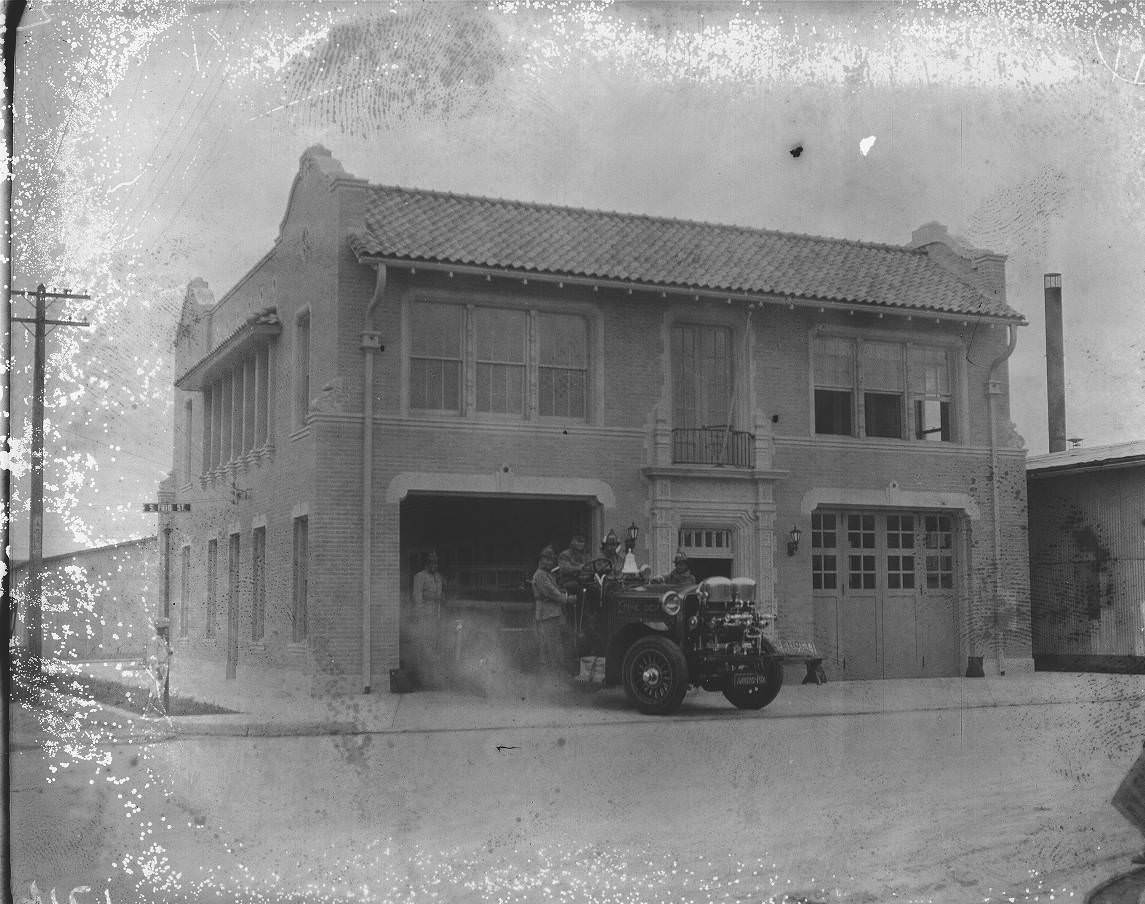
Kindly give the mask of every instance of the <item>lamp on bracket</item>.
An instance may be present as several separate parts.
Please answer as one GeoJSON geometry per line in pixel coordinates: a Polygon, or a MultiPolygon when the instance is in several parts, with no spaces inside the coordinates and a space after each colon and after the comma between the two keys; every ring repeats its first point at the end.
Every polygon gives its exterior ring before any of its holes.
{"type": "Polygon", "coordinates": [[[793,525],[789,533],[787,544],[787,554],[793,557],[798,550],[802,532],[797,525],[793,525]]]}

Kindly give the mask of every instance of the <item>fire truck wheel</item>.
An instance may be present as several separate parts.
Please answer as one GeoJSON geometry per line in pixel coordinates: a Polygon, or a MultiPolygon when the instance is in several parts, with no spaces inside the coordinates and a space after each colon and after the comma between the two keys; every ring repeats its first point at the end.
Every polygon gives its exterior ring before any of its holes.
{"type": "Polygon", "coordinates": [[[640,711],[646,714],[669,714],[679,707],[685,695],[688,684],[687,663],[682,650],[672,641],[662,636],[647,636],[639,639],[630,646],[624,656],[621,671],[627,695],[640,711]]]}
{"type": "MultiPolygon", "coordinates": [[[[768,661],[763,668],[762,674],[766,677],[766,683],[743,687],[728,686],[723,691],[725,698],[739,709],[755,710],[762,709],[775,699],[782,687],[783,679],[783,669],[781,660],[777,657],[768,661]]],[[[776,656],[776,649],[766,641],[762,641],[763,653],[776,656]]]]}

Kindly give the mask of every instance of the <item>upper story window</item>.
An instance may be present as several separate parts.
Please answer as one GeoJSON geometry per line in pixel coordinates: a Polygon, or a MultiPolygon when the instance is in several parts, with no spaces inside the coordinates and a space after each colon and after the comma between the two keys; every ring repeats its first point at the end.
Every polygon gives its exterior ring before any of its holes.
{"type": "Polygon", "coordinates": [[[524,416],[525,408],[527,312],[522,310],[509,310],[492,308],[472,308],[472,317],[475,335],[476,363],[476,411],[524,416]]]}
{"type": "Polygon", "coordinates": [[[919,347],[910,349],[911,392],[914,410],[915,438],[932,441],[950,441],[952,437],[951,424],[952,396],[949,359],[947,351],[939,348],[919,347]]]}
{"type": "Polygon", "coordinates": [[[820,337],[815,339],[814,366],[814,404],[815,432],[822,434],[852,435],[855,382],[856,373],[853,342],[849,340],[827,337],[820,337]]]}
{"type": "Polygon", "coordinates": [[[538,367],[539,415],[577,419],[584,419],[587,413],[588,359],[588,338],[585,320],[575,315],[539,313],[537,319],[539,330],[539,362],[538,367]]]}
{"type": "Polygon", "coordinates": [[[946,349],[898,342],[822,336],[815,338],[813,355],[814,403],[814,430],[816,434],[951,441],[953,398],[951,386],[949,353],[946,349]]]}
{"type": "Polygon", "coordinates": [[[732,420],[732,378],[731,331],[728,327],[691,324],[677,324],[672,330],[672,368],[673,376],[674,428],[697,428],[729,425],[732,420]]]}
{"type": "Polygon", "coordinates": [[[903,346],[895,343],[864,341],[861,345],[862,352],[861,361],[862,389],[865,435],[875,437],[902,438],[904,419],[904,375],[903,346]]]}
{"type": "Polygon", "coordinates": [[[294,350],[294,428],[299,429],[305,426],[310,396],[310,357],[311,325],[310,310],[305,310],[298,315],[295,322],[294,350]]]}
{"type": "Polygon", "coordinates": [[[416,304],[410,308],[410,407],[415,408],[454,412],[460,412],[462,403],[463,326],[465,309],[458,305],[416,304]]]}
{"type": "Polygon", "coordinates": [[[544,417],[584,420],[588,415],[588,324],[584,317],[525,309],[489,307],[419,301],[409,307],[409,408],[413,410],[461,414],[475,412],[523,418],[544,417]]]}

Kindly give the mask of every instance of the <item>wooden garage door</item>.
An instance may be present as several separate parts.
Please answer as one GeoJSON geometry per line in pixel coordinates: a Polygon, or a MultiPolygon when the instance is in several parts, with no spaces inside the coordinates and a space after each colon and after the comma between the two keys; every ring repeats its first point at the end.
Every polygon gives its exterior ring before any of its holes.
{"type": "Polygon", "coordinates": [[[859,679],[958,675],[956,520],[949,513],[818,510],[812,516],[811,574],[816,622],[816,642],[832,663],[838,677],[859,679]]]}

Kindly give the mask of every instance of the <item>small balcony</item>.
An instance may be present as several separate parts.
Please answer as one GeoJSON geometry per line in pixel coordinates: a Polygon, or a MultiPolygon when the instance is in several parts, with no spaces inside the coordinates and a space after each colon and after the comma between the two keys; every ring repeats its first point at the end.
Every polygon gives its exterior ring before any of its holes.
{"type": "Polygon", "coordinates": [[[673,428],[672,433],[672,463],[679,464],[715,465],[742,468],[755,468],[755,437],[752,433],[736,430],[727,425],[715,425],[696,428],[673,428]]]}

